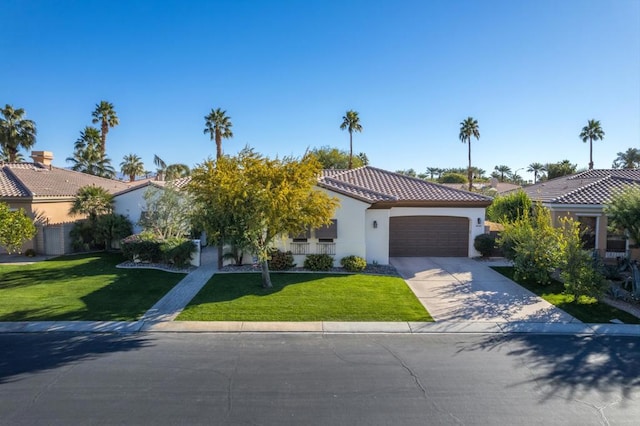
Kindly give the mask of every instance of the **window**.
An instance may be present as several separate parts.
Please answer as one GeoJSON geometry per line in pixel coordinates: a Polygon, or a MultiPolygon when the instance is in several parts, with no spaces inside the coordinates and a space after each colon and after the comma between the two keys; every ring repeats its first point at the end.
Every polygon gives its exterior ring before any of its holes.
{"type": "Polygon", "coordinates": [[[582,235],[583,247],[586,249],[596,249],[596,239],[597,221],[597,217],[593,216],[578,216],[578,222],[580,223],[580,227],[582,235]]]}
{"type": "Polygon", "coordinates": [[[315,235],[317,239],[321,242],[333,242],[333,239],[337,238],[337,219],[332,219],[330,224],[322,227],[315,230],[315,235]],[[330,240],[328,241],[322,241],[324,240],[330,240]]]}

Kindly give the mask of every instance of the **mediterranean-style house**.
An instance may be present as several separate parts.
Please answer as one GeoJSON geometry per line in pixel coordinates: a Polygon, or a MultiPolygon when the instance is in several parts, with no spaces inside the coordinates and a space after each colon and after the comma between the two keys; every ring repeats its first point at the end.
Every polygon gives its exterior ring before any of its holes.
{"type": "Polygon", "coordinates": [[[38,232],[35,238],[24,245],[23,250],[31,248],[40,254],[55,255],[70,253],[71,249],[68,234],[73,222],[83,217],[69,215],[69,210],[77,192],[81,187],[89,185],[101,186],[112,195],[129,187],[129,183],[90,175],[62,168],[51,166],[53,154],[47,151],[33,151],[31,155],[33,162],[0,163],[0,201],[8,204],[11,209],[23,209],[35,222],[38,232]]]}
{"type": "Polygon", "coordinates": [[[604,210],[612,195],[616,192],[633,185],[640,186],[640,169],[593,169],[575,174],[561,177],[524,187],[523,191],[528,194],[531,199],[550,209],[554,223],[558,223],[560,217],[569,216],[579,221],[583,227],[585,248],[597,250],[601,257],[612,259],[629,255],[636,259],[640,258],[640,249],[630,247],[633,243],[623,236],[616,232],[608,229],[608,219],[604,210]]]}
{"type": "Polygon", "coordinates": [[[291,251],[297,264],[302,264],[305,254],[326,253],[334,256],[334,264],[338,264],[342,257],[353,255],[360,256],[370,263],[388,264],[390,257],[438,256],[445,257],[471,257],[480,255],[473,247],[474,238],[484,232],[485,209],[491,202],[491,198],[481,195],[448,187],[423,180],[368,166],[350,170],[325,170],[318,180],[317,187],[340,202],[330,226],[320,229],[307,231],[304,235],[283,237],[279,244],[279,249],[291,251]]]}

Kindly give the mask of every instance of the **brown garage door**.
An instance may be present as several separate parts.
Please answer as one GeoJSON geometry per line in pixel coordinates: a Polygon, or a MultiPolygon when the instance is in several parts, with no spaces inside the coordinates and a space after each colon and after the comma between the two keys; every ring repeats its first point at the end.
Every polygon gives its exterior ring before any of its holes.
{"type": "Polygon", "coordinates": [[[389,253],[390,257],[419,257],[423,256],[446,257],[468,257],[469,218],[438,216],[407,216],[405,217],[390,217],[389,253]]]}

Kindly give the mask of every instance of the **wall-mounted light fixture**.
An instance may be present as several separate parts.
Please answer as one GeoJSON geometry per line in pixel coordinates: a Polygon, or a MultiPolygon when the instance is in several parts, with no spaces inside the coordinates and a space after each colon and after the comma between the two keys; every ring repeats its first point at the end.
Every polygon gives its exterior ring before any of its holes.
{"type": "Polygon", "coordinates": [[[481,218],[478,217],[477,220],[477,224],[480,225],[481,223],[481,218]]]}
{"type": "Polygon", "coordinates": [[[378,224],[376,220],[374,220],[373,223],[373,227],[375,230],[378,226],[378,224]]]}

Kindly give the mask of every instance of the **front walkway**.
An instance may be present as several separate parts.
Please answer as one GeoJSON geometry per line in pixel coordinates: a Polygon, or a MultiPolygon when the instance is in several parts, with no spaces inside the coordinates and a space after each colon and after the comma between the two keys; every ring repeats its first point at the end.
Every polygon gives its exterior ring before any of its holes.
{"type": "Polygon", "coordinates": [[[500,274],[489,267],[494,263],[465,258],[454,258],[416,257],[414,258],[392,258],[391,262],[396,268],[425,307],[436,321],[463,321],[503,323],[580,323],[578,320],[500,274]]]}

